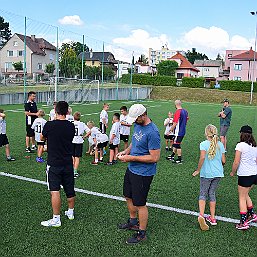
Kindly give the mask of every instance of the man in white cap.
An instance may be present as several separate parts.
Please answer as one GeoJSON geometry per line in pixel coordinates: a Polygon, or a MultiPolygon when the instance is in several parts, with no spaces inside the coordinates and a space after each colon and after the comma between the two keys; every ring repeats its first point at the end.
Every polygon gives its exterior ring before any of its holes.
{"type": "Polygon", "coordinates": [[[131,124],[135,122],[132,141],[129,147],[117,155],[122,162],[128,162],[129,164],[124,178],[123,191],[124,196],[125,196],[130,217],[126,223],[117,225],[120,229],[135,230],[138,232],[126,241],[127,244],[136,244],[142,241],[146,240],[146,230],[148,219],[148,209],[146,205],[147,197],[153,177],[156,173],[156,169],[157,163],[160,157],[160,135],[157,127],[147,115],[147,109],[141,104],[135,104],[130,107],[127,121],[131,124]]]}

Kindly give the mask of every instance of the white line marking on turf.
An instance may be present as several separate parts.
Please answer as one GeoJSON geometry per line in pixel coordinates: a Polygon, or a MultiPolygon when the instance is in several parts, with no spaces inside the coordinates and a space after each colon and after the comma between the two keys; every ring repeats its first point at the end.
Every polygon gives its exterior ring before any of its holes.
{"type": "MultiPolygon", "coordinates": [[[[178,213],[190,215],[194,216],[198,216],[200,214],[197,212],[191,211],[173,207],[157,204],[151,203],[147,203],[147,206],[154,208],[170,211],[178,213]]],[[[85,194],[101,197],[120,201],[126,201],[125,198],[107,194],[90,191],[84,189],[76,188],[75,187],[75,191],[78,192],[85,194]]],[[[3,172],[0,172],[1,177],[2,176],[14,178],[16,179],[30,182],[44,185],[48,184],[44,181],[39,180],[25,177],[12,174],[3,172]]],[[[240,222],[239,220],[220,216],[216,216],[216,219],[225,222],[231,223],[235,223],[236,224],[240,222]]],[[[257,227],[257,223],[252,223],[251,226],[257,227]]]]}

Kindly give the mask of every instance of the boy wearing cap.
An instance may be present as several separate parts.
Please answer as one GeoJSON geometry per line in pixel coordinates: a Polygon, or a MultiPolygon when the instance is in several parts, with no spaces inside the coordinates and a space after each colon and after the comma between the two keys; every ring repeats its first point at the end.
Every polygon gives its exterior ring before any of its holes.
{"type": "Polygon", "coordinates": [[[232,110],[229,104],[229,101],[226,97],[223,101],[223,109],[218,113],[218,117],[220,117],[220,139],[224,146],[225,150],[228,148],[226,148],[227,142],[227,138],[226,136],[230,125],[232,114],[232,110]]]}
{"type": "Polygon", "coordinates": [[[157,127],[156,126],[147,115],[147,109],[141,104],[133,104],[129,110],[127,122],[131,124],[135,122],[132,141],[129,147],[117,155],[122,162],[128,162],[129,164],[124,178],[123,193],[126,199],[128,209],[130,216],[126,223],[118,225],[119,229],[132,230],[137,230],[137,233],[126,241],[127,244],[136,244],[142,241],[146,240],[146,230],[148,219],[148,210],[146,205],[147,197],[153,177],[156,173],[156,169],[157,163],[160,157],[160,135],[157,127]]]}

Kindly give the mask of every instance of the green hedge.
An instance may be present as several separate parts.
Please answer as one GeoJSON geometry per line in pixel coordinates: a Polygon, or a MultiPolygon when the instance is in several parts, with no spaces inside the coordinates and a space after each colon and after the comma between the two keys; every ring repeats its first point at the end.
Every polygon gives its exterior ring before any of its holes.
{"type": "Polygon", "coordinates": [[[200,77],[200,78],[187,77],[183,77],[182,80],[182,85],[180,86],[184,87],[197,88],[203,88],[204,86],[204,80],[205,82],[204,78],[200,77]]]}
{"type": "MultiPolygon", "coordinates": [[[[163,86],[176,86],[176,81],[178,80],[174,77],[161,75],[152,76],[148,74],[133,74],[132,79],[132,84],[146,85],[163,86]]],[[[130,74],[124,74],[123,76],[122,74],[121,82],[127,84],[131,83],[130,82],[130,74]]]]}
{"type": "MultiPolygon", "coordinates": [[[[229,80],[227,81],[225,80],[221,81],[220,82],[221,90],[225,90],[236,91],[250,92],[251,90],[251,86],[252,82],[251,81],[247,81],[229,80]]],[[[254,86],[253,91],[256,92],[257,92],[257,82],[254,82],[254,86]]]]}

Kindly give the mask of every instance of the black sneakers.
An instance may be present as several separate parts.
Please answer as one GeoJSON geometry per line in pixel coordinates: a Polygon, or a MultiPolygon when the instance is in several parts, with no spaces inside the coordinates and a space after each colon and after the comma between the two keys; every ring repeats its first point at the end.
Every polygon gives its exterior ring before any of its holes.
{"type": "Polygon", "coordinates": [[[147,238],[146,239],[146,235],[145,231],[143,231],[139,230],[139,231],[135,233],[132,237],[127,239],[126,243],[130,245],[133,245],[141,242],[146,240],[147,238]]]}
{"type": "Polygon", "coordinates": [[[174,159],[173,158],[172,163],[178,164],[182,164],[183,160],[182,162],[182,159],[174,159]]]}
{"type": "Polygon", "coordinates": [[[138,220],[136,224],[132,224],[129,218],[128,221],[125,223],[119,224],[118,227],[119,229],[124,230],[131,230],[138,231],[139,229],[139,224],[138,220]]]}

